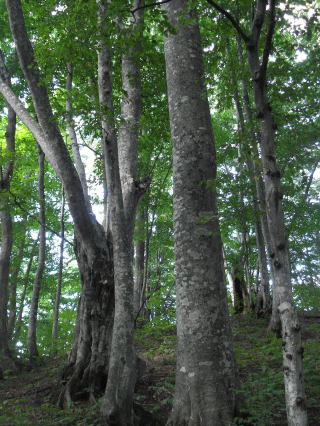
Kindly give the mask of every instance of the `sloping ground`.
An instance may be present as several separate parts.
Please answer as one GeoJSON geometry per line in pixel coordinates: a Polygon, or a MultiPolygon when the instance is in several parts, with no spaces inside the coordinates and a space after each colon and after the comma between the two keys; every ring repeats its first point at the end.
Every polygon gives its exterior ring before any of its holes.
{"type": "MultiPolygon", "coordinates": [[[[267,320],[238,315],[232,318],[241,389],[238,392],[241,399],[242,411],[241,417],[235,421],[235,424],[254,426],[285,426],[286,422],[281,362],[281,341],[266,332],[267,320]]],[[[6,381],[0,381],[0,425],[10,426],[21,425],[83,425],[88,426],[99,425],[97,406],[91,406],[86,402],[80,401],[71,409],[63,411],[55,407],[59,386],[59,373],[65,361],[63,358],[44,360],[41,366],[13,377],[8,371],[6,381]]],[[[147,360],[147,367],[137,386],[135,398],[137,411],[144,419],[143,425],[152,426],[164,424],[170,411],[174,390],[174,381],[175,359],[174,353],[175,341],[174,329],[169,327],[164,330],[155,329],[151,331],[143,330],[138,332],[138,343],[142,356],[147,360]],[[144,410],[150,412],[155,417],[148,417],[144,410]]],[[[320,317],[314,316],[303,318],[304,360],[310,426],[320,426],[320,317]]]]}

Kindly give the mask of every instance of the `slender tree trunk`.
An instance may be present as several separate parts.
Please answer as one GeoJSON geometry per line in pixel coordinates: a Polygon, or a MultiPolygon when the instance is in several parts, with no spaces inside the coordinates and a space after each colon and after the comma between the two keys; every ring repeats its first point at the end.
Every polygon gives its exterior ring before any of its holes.
{"type": "Polygon", "coordinates": [[[137,218],[136,228],[137,234],[137,239],[135,242],[135,269],[134,292],[134,317],[143,316],[141,310],[141,298],[144,298],[144,295],[142,294],[143,286],[144,275],[145,257],[145,220],[143,212],[140,212],[137,218]]]}
{"type": "Polygon", "coordinates": [[[289,252],[282,207],[282,193],[280,187],[280,172],[277,166],[275,144],[275,123],[272,116],[271,107],[267,93],[267,67],[272,45],[272,39],[275,25],[276,5],[275,0],[258,0],[252,24],[251,33],[249,37],[242,33],[242,37],[246,43],[249,69],[253,82],[253,88],[257,117],[260,121],[261,129],[261,137],[260,144],[264,175],[267,218],[271,240],[271,257],[273,262],[274,270],[273,309],[271,323],[271,328],[277,332],[282,331],[283,345],[283,359],[287,417],[289,426],[302,426],[307,425],[307,415],[305,403],[305,395],[303,379],[301,335],[299,322],[292,295],[291,275],[289,259],[289,252]],[[259,56],[259,44],[262,27],[267,14],[266,8],[269,3],[267,28],[262,59],[259,56]]]}
{"type": "Polygon", "coordinates": [[[24,307],[25,298],[30,278],[30,275],[33,262],[34,258],[36,255],[36,248],[38,244],[40,236],[39,232],[37,238],[34,242],[32,246],[28,263],[23,282],[23,288],[20,300],[19,307],[17,314],[17,318],[16,320],[14,333],[13,337],[13,341],[16,342],[19,337],[22,324],[22,320],[24,307]]]}
{"type": "Polygon", "coordinates": [[[65,197],[63,187],[62,189],[61,206],[60,229],[60,239],[61,237],[60,246],[60,254],[58,274],[58,279],[57,286],[55,303],[53,315],[52,338],[52,343],[53,351],[56,353],[57,349],[58,326],[61,295],[63,274],[64,252],[64,239],[65,221],[64,217],[65,213],[65,197]]]}
{"type": "MultiPolygon", "coordinates": [[[[16,115],[12,108],[8,104],[8,122],[6,132],[6,149],[8,158],[5,162],[4,167],[0,166],[0,215],[1,237],[0,262],[0,356],[1,360],[0,371],[0,379],[4,378],[2,369],[12,365],[9,358],[10,354],[8,342],[7,315],[9,277],[12,246],[13,239],[12,232],[12,219],[7,196],[10,189],[10,184],[12,177],[14,165],[14,161],[13,157],[15,150],[16,115]]],[[[6,74],[6,83],[10,86],[10,78],[6,74]]]]}
{"type": "Polygon", "coordinates": [[[66,118],[68,134],[71,142],[73,157],[74,157],[75,165],[77,171],[80,179],[87,208],[91,211],[91,206],[89,196],[87,182],[85,168],[81,156],[77,137],[75,129],[73,116],[72,91],[73,72],[73,68],[72,64],[67,64],[67,74],[66,89],[67,93],[66,110],[67,116],[66,118]]]}
{"type": "MultiPolygon", "coordinates": [[[[252,194],[252,201],[255,219],[256,242],[257,244],[259,264],[259,270],[261,281],[258,291],[255,309],[258,314],[267,314],[270,310],[270,301],[269,278],[266,253],[265,248],[265,242],[262,230],[263,214],[265,217],[265,212],[260,211],[258,199],[258,192],[260,183],[257,180],[256,172],[254,162],[251,157],[247,146],[247,147],[241,145],[240,150],[245,162],[249,175],[250,183],[252,194]]],[[[240,129],[243,141],[242,144],[248,143],[249,136],[246,130],[244,116],[237,88],[234,89],[234,97],[240,129]]],[[[233,77],[233,82],[236,87],[236,81],[233,77]]],[[[260,171],[257,179],[261,179],[260,171]]]]}
{"type": "Polygon", "coordinates": [[[236,382],[234,360],[227,308],[226,291],[223,270],[222,247],[218,222],[214,187],[216,171],[214,145],[209,108],[204,80],[204,74],[200,36],[195,10],[188,11],[188,0],[173,0],[165,5],[170,23],[176,28],[176,35],[170,34],[165,41],[165,52],[171,132],[173,143],[174,220],[177,302],[177,361],[176,386],[173,409],[167,425],[230,425],[234,414],[235,402],[233,391],[236,382]]]}
{"type": "Polygon", "coordinates": [[[39,151],[39,186],[38,190],[40,211],[39,209],[39,224],[40,222],[39,240],[38,263],[33,287],[32,298],[29,316],[28,335],[28,352],[30,361],[34,361],[39,356],[37,346],[36,330],[37,328],[37,316],[39,304],[40,293],[45,265],[46,239],[45,218],[45,199],[44,178],[45,156],[39,145],[38,149],[39,151]]]}
{"type": "Polygon", "coordinates": [[[15,327],[17,312],[17,285],[20,272],[25,252],[26,235],[25,224],[23,230],[23,235],[21,243],[15,262],[16,262],[16,266],[10,277],[10,289],[9,306],[8,329],[8,338],[11,338],[15,327]]]}

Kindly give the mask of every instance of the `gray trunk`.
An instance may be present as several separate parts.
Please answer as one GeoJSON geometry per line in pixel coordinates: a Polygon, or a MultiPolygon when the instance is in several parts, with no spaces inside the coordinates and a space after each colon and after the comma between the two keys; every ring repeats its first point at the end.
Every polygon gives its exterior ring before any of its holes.
{"type": "MultiPolygon", "coordinates": [[[[135,354],[133,338],[134,319],[133,310],[133,231],[137,204],[142,192],[136,181],[138,122],[140,114],[140,107],[139,66],[137,57],[138,45],[134,44],[123,57],[122,66],[122,79],[126,94],[123,100],[121,109],[123,121],[117,141],[113,115],[113,106],[111,72],[111,61],[110,50],[104,41],[99,41],[98,58],[99,99],[102,110],[107,112],[102,115],[102,139],[105,162],[105,168],[108,191],[108,200],[110,220],[110,229],[112,233],[114,264],[115,300],[115,318],[113,330],[107,386],[101,407],[101,412],[105,419],[112,424],[127,425],[133,424],[133,397],[137,368],[137,358],[135,354]],[[118,166],[121,158],[121,170],[118,166]]],[[[98,18],[100,31],[104,32],[103,23],[105,19],[107,8],[107,3],[100,1],[99,6],[98,18]]],[[[136,13],[136,19],[132,31],[140,24],[141,10],[136,13]]],[[[142,3],[137,1],[137,6],[142,3]]]]}
{"type": "Polygon", "coordinates": [[[35,240],[32,246],[30,255],[28,263],[23,282],[23,287],[22,294],[20,299],[19,308],[17,313],[17,317],[15,327],[13,338],[14,343],[15,342],[17,341],[19,337],[22,324],[22,320],[24,307],[25,298],[30,278],[30,274],[34,258],[36,255],[36,248],[38,244],[40,235],[38,232],[38,235],[37,240],[35,240]]]}
{"type": "Polygon", "coordinates": [[[274,268],[273,309],[271,327],[276,331],[282,330],[283,346],[284,374],[288,426],[302,426],[307,425],[307,417],[302,365],[301,335],[299,321],[294,305],[292,294],[291,276],[288,243],[285,228],[282,201],[283,196],[280,187],[280,172],[277,166],[275,145],[274,141],[275,135],[275,125],[272,115],[266,88],[267,84],[266,77],[267,68],[275,22],[275,2],[270,0],[269,9],[269,21],[262,61],[260,61],[258,47],[261,30],[266,13],[267,2],[261,0],[257,2],[256,10],[252,25],[252,32],[247,41],[247,49],[249,68],[253,81],[253,88],[257,115],[261,125],[261,139],[260,143],[264,174],[267,217],[271,241],[271,256],[274,268]]]}
{"type": "Polygon", "coordinates": [[[134,316],[135,318],[143,316],[143,308],[142,304],[145,296],[143,293],[144,271],[145,263],[145,219],[142,211],[137,218],[136,228],[137,234],[137,240],[134,245],[135,259],[135,269],[134,292],[134,316]]]}
{"type": "Polygon", "coordinates": [[[228,425],[232,422],[235,406],[235,399],[233,391],[236,387],[234,359],[227,307],[223,267],[222,250],[216,205],[215,182],[216,174],[215,155],[209,108],[204,80],[204,74],[200,36],[195,10],[188,11],[188,0],[173,0],[165,6],[170,23],[176,28],[177,34],[168,36],[165,41],[165,52],[171,131],[173,143],[174,219],[177,307],[177,361],[176,386],[173,409],[167,425],[228,425]],[[179,24],[179,16],[183,23],[179,24]]]}
{"type": "Polygon", "coordinates": [[[67,118],[66,116],[68,134],[71,142],[72,150],[73,155],[76,169],[78,173],[80,179],[87,208],[91,212],[91,205],[89,199],[87,182],[86,177],[85,168],[81,156],[78,142],[73,118],[72,97],[73,66],[71,64],[67,64],[67,76],[66,87],[67,95],[66,108],[67,118]]]}
{"type": "Polygon", "coordinates": [[[34,281],[32,294],[32,298],[29,316],[28,335],[28,353],[31,361],[35,360],[38,356],[36,332],[37,324],[37,317],[41,287],[45,264],[46,240],[45,217],[45,203],[44,180],[44,167],[45,157],[43,152],[39,146],[39,185],[38,189],[39,201],[39,221],[40,225],[39,238],[38,264],[34,281]]]}
{"type": "Polygon", "coordinates": [[[64,252],[64,239],[65,221],[64,217],[65,213],[65,200],[64,191],[62,187],[61,207],[60,228],[60,239],[61,237],[60,246],[60,255],[59,262],[58,277],[56,295],[54,310],[53,315],[52,338],[52,343],[53,351],[56,352],[57,339],[58,335],[58,327],[59,315],[61,296],[62,284],[63,274],[64,252]]]}
{"type": "MultiPolygon", "coordinates": [[[[264,183],[257,180],[261,180],[260,172],[255,165],[251,155],[249,143],[250,137],[246,129],[244,115],[237,88],[236,88],[234,93],[234,97],[240,129],[243,141],[240,147],[241,154],[244,159],[246,167],[248,171],[252,195],[252,201],[255,220],[255,230],[258,253],[259,265],[259,271],[261,282],[258,291],[255,309],[258,315],[269,313],[270,309],[270,301],[269,278],[266,253],[265,248],[265,242],[262,230],[262,227],[266,218],[266,214],[260,208],[259,197],[264,196],[264,188],[260,189],[260,185],[264,183]]],[[[235,87],[237,83],[235,77],[233,80],[235,87]]],[[[252,140],[253,144],[257,144],[255,140],[252,140]]],[[[265,204],[263,198],[263,207],[265,204]]]]}

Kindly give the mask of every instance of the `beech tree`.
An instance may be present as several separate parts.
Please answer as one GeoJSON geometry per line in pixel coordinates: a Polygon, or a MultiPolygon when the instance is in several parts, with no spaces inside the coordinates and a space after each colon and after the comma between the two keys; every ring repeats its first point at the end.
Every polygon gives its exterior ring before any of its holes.
{"type": "Polygon", "coordinates": [[[170,24],[175,28],[175,34],[168,35],[165,41],[165,51],[171,131],[173,144],[173,181],[175,253],[177,305],[177,357],[176,386],[173,410],[168,422],[169,425],[195,424],[212,425],[227,425],[231,423],[235,410],[235,400],[234,391],[236,384],[233,349],[227,309],[226,292],[223,270],[222,248],[216,204],[215,193],[216,166],[214,145],[209,108],[204,81],[204,74],[201,43],[196,13],[194,8],[189,9],[187,0],[173,0],[165,6],[170,24]]]}
{"type": "Polygon", "coordinates": [[[272,39],[276,22],[276,2],[263,0],[257,2],[251,26],[251,30],[249,36],[244,32],[237,19],[214,1],[208,0],[211,5],[225,16],[232,24],[245,44],[247,52],[249,70],[252,80],[256,111],[261,127],[261,135],[260,144],[264,175],[265,189],[265,201],[267,217],[270,234],[271,251],[270,255],[274,268],[273,307],[271,322],[271,328],[278,333],[282,332],[283,344],[283,359],[288,425],[302,424],[307,425],[307,414],[305,404],[305,394],[302,367],[302,352],[300,326],[292,295],[292,290],[288,243],[285,228],[282,201],[283,196],[280,186],[280,179],[281,175],[277,165],[275,146],[275,131],[276,127],[267,91],[267,69],[272,46],[272,39]],[[263,44],[263,52],[261,57],[259,52],[262,28],[265,20],[268,20],[266,26],[266,34],[263,44]],[[267,5],[270,7],[267,13],[267,5]]]}

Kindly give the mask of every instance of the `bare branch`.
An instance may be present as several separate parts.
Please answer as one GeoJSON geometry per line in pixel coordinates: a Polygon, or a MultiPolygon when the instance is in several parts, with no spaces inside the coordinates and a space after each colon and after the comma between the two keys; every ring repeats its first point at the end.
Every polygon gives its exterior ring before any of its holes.
{"type": "Polygon", "coordinates": [[[212,0],[207,0],[207,2],[228,19],[241,37],[246,43],[249,41],[249,38],[241,28],[239,23],[235,17],[219,5],[219,4],[212,0]]]}

